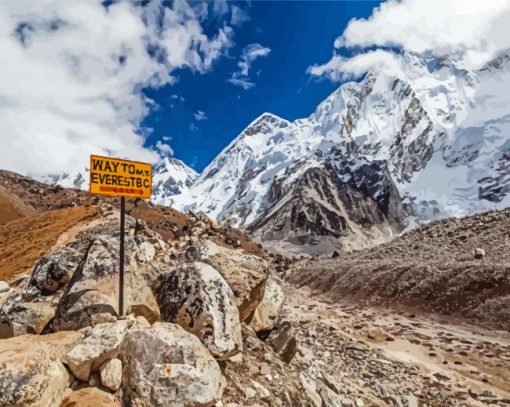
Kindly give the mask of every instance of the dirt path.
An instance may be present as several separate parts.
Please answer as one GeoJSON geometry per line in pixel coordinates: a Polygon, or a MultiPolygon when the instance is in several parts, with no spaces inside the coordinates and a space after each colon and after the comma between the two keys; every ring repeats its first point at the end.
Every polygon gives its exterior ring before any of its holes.
{"type": "Polygon", "coordinates": [[[302,363],[312,368],[328,372],[339,384],[341,394],[356,405],[435,406],[453,406],[510,405],[510,332],[492,331],[466,325],[455,325],[434,317],[419,316],[404,312],[395,312],[340,303],[332,304],[318,298],[313,298],[304,289],[298,290],[287,286],[287,302],[284,309],[284,315],[293,322],[300,347],[302,363]]]}

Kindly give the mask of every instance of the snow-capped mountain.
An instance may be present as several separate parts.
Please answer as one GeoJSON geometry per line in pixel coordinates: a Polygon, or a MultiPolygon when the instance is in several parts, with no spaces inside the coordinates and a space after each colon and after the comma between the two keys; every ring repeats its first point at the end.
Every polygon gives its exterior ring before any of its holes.
{"type": "MultiPolygon", "coordinates": [[[[291,218],[298,218],[298,210],[311,204],[302,202],[305,195],[317,197],[318,186],[332,194],[345,190],[345,184],[363,191],[368,183],[389,187],[392,204],[390,213],[379,208],[379,213],[368,216],[369,222],[358,219],[349,225],[348,232],[373,238],[381,229],[397,231],[404,225],[403,217],[412,213],[422,220],[462,215],[510,205],[510,93],[502,90],[510,90],[510,62],[506,54],[477,71],[466,69],[455,57],[427,57],[402,53],[402,71],[393,73],[367,74],[362,81],[346,83],[325,99],[309,117],[291,122],[267,112],[255,120],[214,159],[182,197],[172,197],[173,205],[182,210],[203,211],[215,218],[250,230],[264,240],[279,240],[285,235],[294,241],[308,241],[331,235],[326,229],[332,226],[342,236],[340,218],[353,220],[345,208],[349,206],[347,195],[338,194],[340,204],[333,211],[330,201],[327,208],[338,215],[320,232],[310,227],[311,220],[300,230],[291,218]],[[358,168],[381,163],[371,176],[357,177],[358,168]],[[326,173],[329,182],[320,181],[326,173]],[[362,228],[363,234],[353,232],[362,228]]],[[[369,199],[375,202],[382,191],[376,187],[354,199],[369,199]]],[[[327,217],[315,208],[307,215],[323,225],[327,217]]]]}
{"type": "MultiPolygon", "coordinates": [[[[403,53],[400,57],[401,69],[394,72],[368,74],[359,82],[345,83],[323,101],[309,117],[291,122],[270,113],[264,113],[250,124],[199,175],[175,159],[165,159],[154,168],[154,201],[185,211],[202,211],[219,221],[247,229],[261,240],[277,242],[280,247],[308,246],[309,252],[319,253],[340,246],[363,246],[388,238],[402,230],[414,218],[421,221],[466,214],[510,205],[510,57],[505,53],[479,70],[469,70],[454,56],[435,57],[403,53]]],[[[77,185],[81,177],[60,177],[56,182],[77,185]]]]}
{"type": "MultiPolygon", "coordinates": [[[[193,169],[187,166],[180,160],[170,157],[163,157],[158,163],[153,166],[153,174],[152,199],[158,202],[164,199],[167,203],[172,204],[172,197],[177,196],[182,199],[198,175],[193,169]]],[[[34,176],[30,174],[33,178],[45,183],[59,185],[67,188],[88,189],[89,177],[89,168],[84,168],[83,170],[57,175],[34,176]]]]}

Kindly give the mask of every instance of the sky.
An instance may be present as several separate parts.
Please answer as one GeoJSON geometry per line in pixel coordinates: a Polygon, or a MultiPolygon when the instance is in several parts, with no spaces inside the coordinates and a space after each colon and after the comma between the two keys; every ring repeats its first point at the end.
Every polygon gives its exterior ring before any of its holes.
{"type": "Polygon", "coordinates": [[[252,121],[262,113],[269,112],[290,120],[308,116],[320,102],[338,87],[338,83],[313,77],[307,72],[307,68],[315,62],[330,59],[333,41],[352,18],[368,17],[379,2],[360,1],[350,2],[317,1],[313,2],[264,2],[241,3],[229,3],[230,11],[222,18],[212,22],[217,24],[231,19],[233,7],[241,9],[248,20],[235,25],[234,45],[230,48],[228,56],[216,61],[210,71],[201,75],[185,69],[181,70],[175,74],[179,79],[175,85],[146,91],[147,95],[158,103],[158,109],[148,115],[144,122],[145,127],[154,129],[147,142],[154,143],[162,136],[171,137],[170,144],[176,157],[200,171],[235,137],[252,121]],[[239,63],[250,50],[254,51],[264,49],[251,63],[244,83],[229,82],[233,74],[240,72],[239,63]]]}
{"type": "Polygon", "coordinates": [[[320,102],[345,81],[357,80],[367,72],[390,72],[398,77],[402,62],[401,51],[439,55],[455,53],[468,67],[479,67],[501,52],[510,48],[510,0],[390,0],[382,3],[365,1],[251,1],[229,2],[222,0],[212,2],[176,0],[171,2],[153,1],[27,1],[0,1],[0,167],[29,175],[72,173],[86,167],[90,154],[107,155],[155,163],[165,156],[173,156],[200,171],[257,116],[267,111],[290,120],[308,116],[320,102]]]}

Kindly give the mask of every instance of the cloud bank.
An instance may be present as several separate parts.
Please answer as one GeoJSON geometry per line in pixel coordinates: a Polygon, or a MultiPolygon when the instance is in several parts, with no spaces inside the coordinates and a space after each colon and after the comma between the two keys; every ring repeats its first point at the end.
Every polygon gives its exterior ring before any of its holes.
{"type": "Polygon", "coordinates": [[[114,3],[105,8],[100,2],[89,1],[79,2],[46,1],[42,2],[0,2],[0,48],[3,52],[0,67],[0,160],[3,168],[27,174],[51,174],[65,172],[87,165],[89,153],[112,155],[146,161],[155,161],[160,154],[172,153],[170,146],[162,142],[152,150],[144,147],[145,136],[139,124],[154,103],[146,98],[141,90],[146,87],[157,87],[176,82],[171,73],[178,68],[187,68],[200,73],[208,71],[214,62],[232,46],[232,29],[224,25],[214,36],[207,36],[202,29],[203,8],[191,7],[183,1],[176,1],[171,8],[156,1],[143,6],[126,3],[114,3]]]}
{"type": "Polygon", "coordinates": [[[480,67],[501,52],[510,48],[510,2],[506,0],[481,1],[477,0],[407,0],[397,1],[391,0],[376,8],[368,19],[352,19],[341,36],[334,43],[335,50],[331,59],[324,64],[314,65],[308,68],[309,73],[316,76],[325,76],[333,80],[359,76],[369,70],[391,70],[394,74],[400,63],[397,56],[391,49],[402,49],[412,53],[441,55],[448,54],[458,54],[466,65],[472,67],[480,67]],[[361,49],[362,53],[350,58],[341,56],[340,52],[342,48],[361,49]]]}

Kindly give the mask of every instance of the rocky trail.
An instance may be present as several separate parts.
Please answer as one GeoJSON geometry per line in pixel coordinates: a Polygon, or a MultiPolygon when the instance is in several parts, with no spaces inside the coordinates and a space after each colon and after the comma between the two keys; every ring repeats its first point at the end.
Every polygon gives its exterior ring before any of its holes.
{"type": "Polygon", "coordinates": [[[336,380],[339,392],[344,398],[342,405],[354,405],[359,399],[366,405],[381,405],[414,406],[423,405],[452,406],[510,405],[510,332],[485,329],[471,325],[457,323],[440,316],[414,314],[407,311],[393,311],[381,308],[356,305],[346,302],[331,302],[324,298],[314,296],[309,290],[287,287],[288,302],[283,306],[282,317],[292,321],[302,356],[296,358],[305,360],[304,365],[327,374],[336,380]]]}

